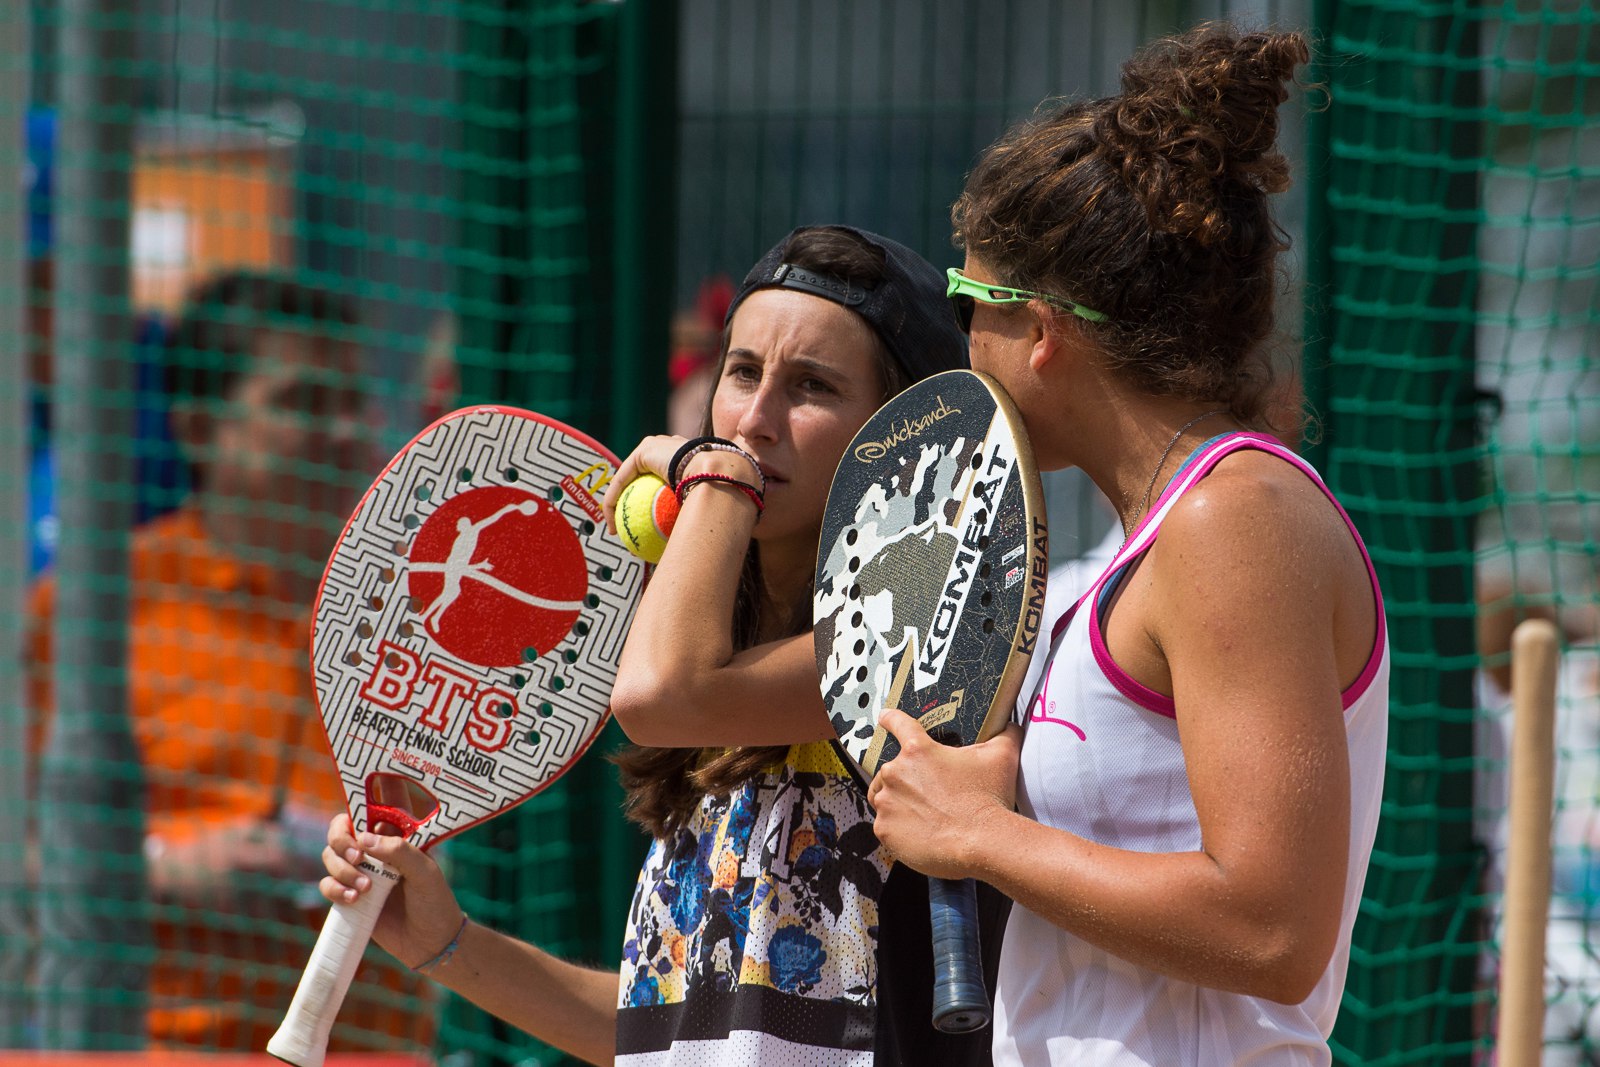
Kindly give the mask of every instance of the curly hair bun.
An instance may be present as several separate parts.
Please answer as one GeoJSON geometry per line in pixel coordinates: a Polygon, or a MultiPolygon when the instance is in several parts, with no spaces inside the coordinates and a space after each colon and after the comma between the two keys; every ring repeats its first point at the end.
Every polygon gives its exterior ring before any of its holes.
{"type": "Polygon", "coordinates": [[[1210,23],[1181,36],[1152,43],[1128,61],[1122,70],[1122,93],[1097,117],[1093,134],[1144,206],[1154,231],[1173,233],[1209,246],[1226,240],[1231,230],[1226,205],[1236,193],[1276,193],[1288,187],[1288,163],[1275,146],[1278,134],[1277,108],[1288,98],[1287,84],[1311,55],[1305,38],[1297,33],[1242,33],[1210,23]]]}

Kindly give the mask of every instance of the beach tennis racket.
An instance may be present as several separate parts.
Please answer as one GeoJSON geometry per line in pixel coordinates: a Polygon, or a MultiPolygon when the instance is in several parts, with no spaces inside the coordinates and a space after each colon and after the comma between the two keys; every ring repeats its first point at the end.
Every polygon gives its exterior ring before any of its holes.
{"type": "MultiPolygon", "coordinates": [[[[865,779],[898,755],[898,742],[878,725],[879,709],[892,706],[912,715],[937,742],[964,746],[986,740],[1005,728],[1036,644],[1044,607],[1048,546],[1041,485],[1020,417],[993,378],[960,369],[932,376],[891,399],[865,424],[846,451],[832,481],[821,532],[814,596],[815,648],[823,699],[843,750],[865,779]]],[[[929,879],[935,974],[933,1024],[946,1033],[968,1032],[989,1024],[991,1011],[980,965],[974,881],[929,879]]]]}
{"type": "MultiPolygon", "coordinates": [[[[310,653],[318,705],[355,828],[369,830],[388,822],[424,849],[531,798],[566,771],[597,737],[606,720],[621,651],[643,585],[646,567],[607,530],[600,501],[618,459],[590,437],[538,414],[507,408],[478,406],[445,415],[412,440],[379,475],[347,523],[330,557],[315,606],[310,653]]],[[[266,1051],[298,1067],[320,1067],[331,1027],[397,873],[370,857],[362,863],[374,887],[353,905],[334,903],[288,1012],[266,1051]]]]}

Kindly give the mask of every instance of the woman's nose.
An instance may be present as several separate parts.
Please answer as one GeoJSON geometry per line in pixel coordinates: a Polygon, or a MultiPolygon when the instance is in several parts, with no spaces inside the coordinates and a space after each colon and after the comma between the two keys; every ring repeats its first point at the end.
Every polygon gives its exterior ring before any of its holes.
{"type": "Polygon", "coordinates": [[[782,401],[770,382],[764,382],[751,397],[741,413],[738,425],[739,434],[747,440],[773,440],[776,436],[776,429],[781,417],[779,410],[782,401]]]}

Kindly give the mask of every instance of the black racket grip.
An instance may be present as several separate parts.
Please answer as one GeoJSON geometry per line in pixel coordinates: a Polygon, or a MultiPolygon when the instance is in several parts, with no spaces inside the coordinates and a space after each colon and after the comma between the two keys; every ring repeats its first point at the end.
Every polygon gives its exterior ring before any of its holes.
{"type": "Polygon", "coordinates": [[[944,1033],[966,1033],[987,1027],[991,1020],[991,1009],[983,978],[980,956],[975,880],[969,879],[949,879],[929,878],[929,886],[934,972],[932,1021],[935,1028],[944,1033]]]}

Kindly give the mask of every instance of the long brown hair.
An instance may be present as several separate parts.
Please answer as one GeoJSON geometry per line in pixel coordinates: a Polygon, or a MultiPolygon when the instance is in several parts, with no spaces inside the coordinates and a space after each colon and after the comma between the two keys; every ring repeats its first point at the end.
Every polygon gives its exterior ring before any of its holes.
{"type": "Polygon", "coordinates": [[[1306,40],[1298,33],[1239,33],[1223,25],[1208,24],[1143,48],[1122,67],[1121,94],[1048,111],[1012,130],[983,155],[951,211],[958,242],[1004,283],[1068,298],[1106,315],[1104,323],[1073,321],[1099,344],[1114,374],[1153,394],[1226,405],[1241,422],[1275,431],[1284,406],[1275,403],[1272,365],[1261,344],[1273,333],[1278,257],[1289,242],[1270,212],[1269,197],[1289,185],[1288,163],[1277,147],[1277,108],[1287,99],[1287,83],[1310,55],[1306,40]]]}
{"type": "MultiPolygon", "coordinates": [[[[663,837],[684,826],[705,795],[722,797],[782,761],[790,746],[661,748],[631,745],[614,756],[626,794],[625,809],[629,818],[656,837],[663,837]]],[[[746,553],[730,625],[733,649],[738,652],[766,641],[803,634],[811,628],[811,590],[808,586],[793,604],[771,605],[763,595],[759,547],[753,539],[746,553]]],[[[884,254],[847,231],[831,227],[814,227],[793,234],[783,249],[783,261],[869,290],[886,279],[884,254]]],[[[883,398],[899,392],[909,384],[909,376],[874,333],[874,349],[883,398]]],[[[720,380],[728,353],[728,337],[725,329],[713,385],[720,380]]],[[[701,428],[705,434],[712,433],[709,401],[701,428]]]]}

